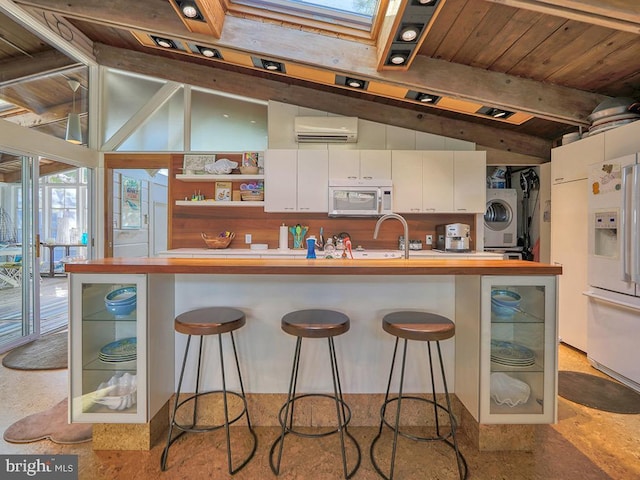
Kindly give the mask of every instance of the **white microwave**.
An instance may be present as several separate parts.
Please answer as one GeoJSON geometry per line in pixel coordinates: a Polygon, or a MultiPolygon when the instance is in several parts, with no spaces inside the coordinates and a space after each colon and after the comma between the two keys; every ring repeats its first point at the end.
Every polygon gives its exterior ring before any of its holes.
{"type": "Polygon", "coordinates": [[[392,212],[392,180],[370,179],[330,179],[329,184],[329,216],[379,216],[392,212]]]}

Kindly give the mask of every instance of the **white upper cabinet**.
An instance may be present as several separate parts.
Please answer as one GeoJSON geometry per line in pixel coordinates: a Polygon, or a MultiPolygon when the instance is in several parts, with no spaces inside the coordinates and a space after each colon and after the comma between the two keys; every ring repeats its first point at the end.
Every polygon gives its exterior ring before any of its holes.
{"type": "Polygon", "coordinates": [[[297,210],[297,150],[281,149],[275,150],[267,150],[265,153],[265,199],[264,210],[267,212],[292,212],[297,210]]]}
{"type": "Polygon", "coordinates": [[[364,179],[391,179],[391,150],[360,150],[360,177],[364,179]]]}
{"type": "Polygon", "coordinates": [[[551,176],[552,184],[559,184],[588,178],[588,166],[592,164],[602,162],[604,154],[605,136],[601,134],[589,137],[551,150],[551,176]]]}
{"type": "Polygon", "coordinates": [[[328,212],[328,150],[298,150],[297,161],[298,165],[297,178],[297,211],[306,212],[328,212]]]}
{"type": "Polygon", "coordinates": [[[391,179],[391,150],[331,150],[329,153],[329,178],[340,179],[391,179]]]}
{"type": "Polygon", "coordinates": [[[486,153],[481,151],[405,151],[392,151],[392,176],[394,188],[394,211],[405,213],[484,213],[486,193],[486,153]]]}
{"type": "Polygon", "coordinates": [[[393,211],[401,213],[418,213],[422,212],[423,177],[423,155],[421,151],[401,150],[394,150],[392,153],[392,171],[393,193],[393,211]]]}
{"type": "Polygon", "coordinates": [[[310,150],[270,149],[265,152],[265,212],[328,212],[328,150],[310,150]]]}
{"type": "Polygon", "coordinates": [[[604,137],[604,161],[632,154],[640,151],[640,121],[636,121],[607,131],[602,134],[598,134],[593,138],[604,137]]]}
{"type": "Polygon", "coordinates": [[[482,151],[454,151],[454,211],[461,213],[484,213],[486,209],[486,152],[482,151]]]}
{"type": "Polygon", "coordinates": [[[355,179],[359,178],[360,172],[360,154],[359,150],[353,150],[341,149],[339,150],[331,150],[329,153],[329,178],[342,179],[355,179]]]}
{"type": "Polygon", "coordinates": [[[423,164],[422,173],[422,207],[424,212],[449,212],[453,211],[454,203],[454,167],[453,156],[454,152],[450,151],[424,151],[422,160],[423,164]]]}

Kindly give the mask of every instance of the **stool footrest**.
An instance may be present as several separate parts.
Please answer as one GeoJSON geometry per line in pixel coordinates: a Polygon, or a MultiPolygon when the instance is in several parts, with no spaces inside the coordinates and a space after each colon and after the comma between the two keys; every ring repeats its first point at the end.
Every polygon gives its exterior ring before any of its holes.
{"type": "MultiPolygon", "coordinates": [[[[346,479],[350,479],[356,473],[360,466],[361,462],[361,449],[356,439],[350,434],[346,428],[344,428],[345,439],[346,437],[352,442],[356,449],[357,460],[355,466],[350,471],[346,472],[345,477],[346,479]]],[[[279,464],[277,467],[274,462],[274,456],[276,449],[281,443],[288,433],[296,433],[291,430],[286,430],[283,436],[278,437],[274,442],[271,447],[269,455],[269,461],[272,472],[276,475],[279,475],[279,464]]],[[[313,435],[316,437],[327,436],[325,435],[313,435]]],[[[341,430],[337,430],[330,433],[337,433],[341,430]]],[[[302,437],[307,435],[298,435],[302,437]]]]}
{"type": "Polygon", "coordinates": [[[318,438],[328,436],[340,432],[341,428],[345,430],[351,419],[351,411],[349,406],[341,399],[337,399],[338,403],[342,406],[345,412],[345,416],[344,423],[337,425],[335,429],[318,433],[310,433],[302,432],[291,427],[287,426],[287,420],[283,417],[288,405],[292,409],[296,401],[304,398],[317,397],[321,397],[329,399],[334,402],[336,402],[336,398],[332,395],[328,394],[317,394],[305,394],[297,395],[290,400],[284,403],[279,412],[278,416],[280,424],[284,429],[285,433],[291,433],[299,437],[314,438],[318,438]]]}
{"type": "MultiPolygon", "coordinates": [[[[185,432],[204,432],[213,431],[225,427],[225,423],[215,425],[198,427],[195,425],[188,427],[179,423],[174,420],[173,426],[185,432]]],[[[204,396],[218,394],[224,394],[224,390],[213,390],[194,394],[179,402],[176,408],[176,412],[178,412],[182,406],[191,402],[194,402],[198,399],[204,396]]],[[[243,401],[243,408],[237,416],[229,420],[228,425],[231,425],[242,418],[247,413],[247,401],[241,394],[233,391],[227,391],[226,395],[232,395],[243,401]]]]}
{"type": "MultiPolygon", "coordinates": [[[[446,435],[441,435],[439,431],[440,429],[437,425],[437,435],[429,437],[414,435],[405,432],[398,428],[398,434],[404,437],[412,440],[424,442],[435,441],[443,441],[449,438],[453,435],[453,429],[457,428],[457,423],[454,416],[447,407],[430,399],[413,396],[401,396],[402,401],[411,400],[427,403],[436,406],[434,407],[446,413],[453,423],[454,424],[447,427],[448,431],[446,435]]],[[[392,430],[395,430],[395,426],[385,418],[385,413],[386,409],[389,404],[398,402],[399,397],[395,397],[389,399],[383,403],[380,412],[380,417],[383,424],[392,430]]]]}

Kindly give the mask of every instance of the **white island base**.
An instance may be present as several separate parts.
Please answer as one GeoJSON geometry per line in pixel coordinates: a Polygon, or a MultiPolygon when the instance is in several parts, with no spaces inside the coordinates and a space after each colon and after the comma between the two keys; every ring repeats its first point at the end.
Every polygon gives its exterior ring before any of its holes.
{"type": "MultiPolygon", "coordinates": [[[[174,333],[172,319],[178,314],[201,307],[226,306],[239,308],[247,314],[246,325],[234,333],[253,424],[257,426],[279,426],[278,412],[286,397],[296,339],[283,332],[280,326],[282,316],[294,310],[314,308],[334,309],[350,316],[351,330],[335,339],[343,392],[352,412],[351,426],[377,426],[396,338],[381,330],[383,315],[398,310],[422,310],[446,316],[456,323],[456,336],[441,343],[449,390],[454,396],[454,411],[462,430],[480,450],[529,450],[534,448],[535,424],[554,423],[556,418],[555,275],[546,273],[517,275],[514,266],[504,275],[485,276],[464,265],[452,267],[453,274],[419,274],[401,273],[368,275],[359,270],[344,270],[344,274],[248,273],[243,274],[166,272],[162,277],[173,279],[173,297],[165,302],[173,308],[138,320],[146,323],[148,339],[161,335],[162,357],[175,360],[164,365],[161,373],[150,358],[145,368],[160,388],[149,386],[149,402],[163,407],[148,408],[147,423],[126,425],[119,423],[117,414],[100,421],[94,431],[94,449],[149,449],[167,424],[171,393],[175,391],[187,336],[174,333]],[[536,351],[536,365],[515,374],[531,384],[532,400],[513,409],[492,405],[489,393],[488,376],[495,368],[489,359],[491,339],[497,331],[536,351]],[[496,325],[491,312],[490,297],[493,286],[512,286],[532,298],[523,300],[522,308],[531,309],[535,314],[496,325]]],[[[323,339],[304,339],[297,393],[326,393],[332,391],[327,342],[323,339]]],[[[431,388],[425,343],[410,342],[404,391],[409,394],[430,394],[431,388]]],[[[298,409],[300,426],[321,426],[333,423],[336,405],[310,400],[298,409]]],[[[217,389],[221,386],[217,339],[205,338],[202,390],[217,389]]],[[[186,368],[183,392],[194,391],[197,349],[192,349],[186,368]]],[[[410,411],[403,421],[410,425],[425,425],[425,414],[410,411]]],[[[161,291],[156,298],[152,286],[156,282],[148,281],[147,306],[163,301],[161,291]]],[[[224,335],[226,364],[233,365],[229,335],[224,335]]],[[[228,368],[227,383],[230,389],[238,390],[237,376],[228,368]]],[[[509,262],[496,262],[481,272],[502,270],[509,262]]],[[[436,394],[444,393],[442,383],[436,380],[436,394]]],[[[150,281],[159,274],[146,273],[150,281]]],[[[82,280],[83,275],[75,273],[71,276],[82,280]]],[[[114,283],[124,281],[114,274],[114,283]]],[[[201,401],[206,410],[213,406],[201,401]]]]}

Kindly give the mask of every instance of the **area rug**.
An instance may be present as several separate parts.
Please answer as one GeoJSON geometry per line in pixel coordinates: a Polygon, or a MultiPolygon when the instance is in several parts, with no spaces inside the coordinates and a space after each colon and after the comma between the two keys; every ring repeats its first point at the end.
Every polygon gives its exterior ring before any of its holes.
{"type": "Polygon", "coordinates": [[[67,424],[67,417],[68,401],[65,399],[53,407],[45,411],[27,416],[8,427],[3,436],[5,441],[12,443],[28,443],[48,439],[55,443],[62,444],[73,444],[91,441],[92,437],[92,424],[67,424]]]}
{"type": "Polygon", "coordinates": [[[558,371],[558,395],[573,402],[592,408],[613,413],[632,414],[640,413],[640,394],[618,382],[586,373],[571,371],[558,371]]]}
{"type": "Polygon", "coordinates": [[[32,342],[16,348],[8,353],[2,360],[3,366],[13,369],[22,370],[41,370],[64,369],[68,367],[68,338],[67,340],[68,332],[65,332],[48,335],[32,342]]]}

